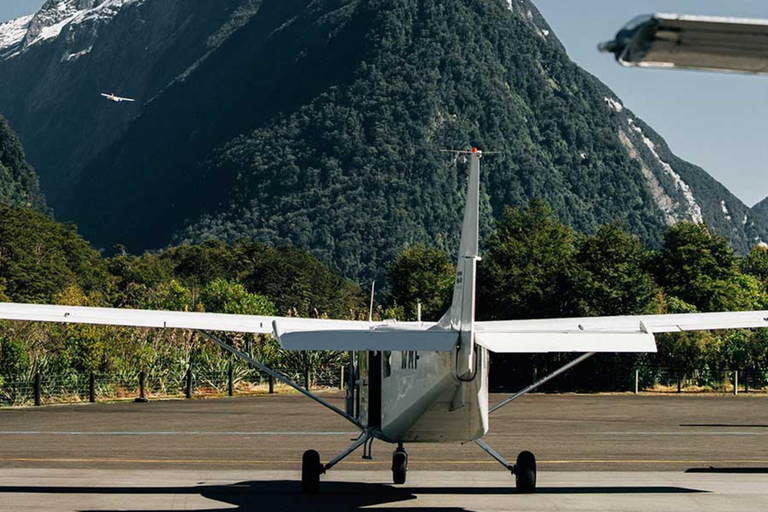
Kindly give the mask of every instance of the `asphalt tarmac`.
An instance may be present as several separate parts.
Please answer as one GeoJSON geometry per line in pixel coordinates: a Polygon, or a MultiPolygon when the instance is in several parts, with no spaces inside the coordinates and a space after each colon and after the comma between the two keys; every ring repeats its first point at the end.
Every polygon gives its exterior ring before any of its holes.
{"type": "MultiPolygon", "coordinates": [[[[370,508],[378,510],[684,510],[768,510],[768,396],[529,395],[491,416],[491,431],[484,441],[512,460],[523,449],[534,451],[539,461],[539,492],[535,497],[514,494],[513,477],[474,444],[406,444],[410,458],[408,482],[403,488],[389,485],[392,446],[377,441],[373,447],[374,461],[364,461],[357,452],[323,478],[322,496],[310,499],[300,496],[298,484],[301,455],[305,449],[316,448],[326,461],[344,449],[355,435],[353,426],[298,394],[246,398],[59,406],[0,410],[0,510],[360,510],[370,508]]],[[[327,395],[337,405],[343,404],[341,395],[327,395]]]]}

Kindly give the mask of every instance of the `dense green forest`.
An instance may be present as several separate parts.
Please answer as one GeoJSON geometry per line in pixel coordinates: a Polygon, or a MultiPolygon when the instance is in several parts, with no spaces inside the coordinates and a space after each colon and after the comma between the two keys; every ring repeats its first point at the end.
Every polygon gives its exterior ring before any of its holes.
{"type": "Polygon", "coordinates": [[[567,225],[580,232],[594,232],[600,225],[617,220],[647,243],[658,248],[669,220],[692,220],[694,209],[680,183],[687,184],[707,223],[745,255],[757,237],[768,238],[768,220],[753,219],[747,207],[700,169],[675,159],[660,137],[625,107],[603,83],[573,63],[533,4],[527,0],[237,0],[226,2],[187,2],[158,0],[130,3],[95,33],[81,34],[76,27],[54,44],[37,46],[0,64],[0,105],[23,134],[59,219],[74,221],[93,246],[109,253],[120,242],[132,253],[215,238],[233,243],[240,238],[307,249],[350,279],[383,281],[385,267],[404,245],[426,244],[450,252],[456,244],[466,182],[466,167],[439,150],[475,147],[498,153],[483,160],[482,237],[487,237],[507,206],[524,206],[530,198],[542,197],[567,225]],[[90,92],[101,82],[129,84],[141,101],[128,105],[97,104],[90,92]],[[62,51],[80,55],[85,48],[93,49],[74,60],[62,60],[62,51]],[[26,77],[42,75],[46,79],[30,88],[26,77]]]}
{"type": "MultiPolygon", "coordinates": [[[[723,237],[711,234],[706,226],[683,222],[667,230],[661,248],[652,251],[618,224],[603,225],[590,235],[578,234],[559,220],[543,201],[534,201],[524,209],[509,209],[493,227],[479,267],[477,316],[479,320],[768,309],[768,250],[758,246],[746,257],[737,256],[723,237]]],[[[0,299],[9,301],[252,314],[271,314],[337,318],[366,318],[368,293],[306,252],[292,247],[276,248],[244,239],[232,244],[216,241],[180,246],[136,256],[119,251],[108,259],[91,249],[71,225],[61,225],[39,212],[2,206],[0,210],[0,299]]],[[[95,372],[134,375],[143,369],[153,381],[180,379],[189,365],[201,372],[225,368],[228,360],[221,350],[185,331],[7,322],[0,323],[0,379],[28,378],[34,372],[62,374],[95,372]]],[[[561,389],[628,389],[628,380],[637,366],[652,367],[759,370],[761,377],[752,381],[756,386],[768,378],[768,329],[658,335],[659,354],[599,356],[559,380],[561,389]]],[[[404,248],[386,270],[389,292],[377,302],[375,317],[412,321],[421,302],[424,320],[437,320],[449,305],[454,277],[453,258],[440,249],[417,245],[404,248]]],[[[345,360],[342,354],[294,354],[283,352],[269,337],[228,334],[232,342],[279,369],[297,376],[307,369],[317,373],[336,368],[345,360]]],[[[563,355],[493,356],[492,378],[495,386],[514,387],[530,378],[533,367],[542,373],[563,361],[563,355]]]]}
{"type": "MultiPolygon", "coordinates": [[[[104,258],[79,236],[73,226],[57,223],[45,215],[31,210],[0,206],[0,298],[5,301],[130,308],[314,317],[353,318],[367,316],[367,300],[360,288],[305,251],[289,247],[276,248],[245,240],[230,245],[212,240],[195,246],[184,245],[140,256],[130,255],[122,251],[110,258],[104,258]]],[[[187,332],[88,326],[5,322],[0,325],[0,379],[27,378],[34,372],[53,374],[100,372],[133,375],[144,369],[153,380],[181,379],[191,361],[197,371],[226,367],[227,358],[222,353],[187,332]]],[[[301,372],[308,365],[320,372],[324,364],[339,362],[335,354],[303,355],[283,353],[270,338],[232,334],[231,340],[285,371],[301,372]]]]}
{"type": "Polygon", "coordinates": [[[45,201],[40,189],[37,174],[27,161],[21,143],[4,118],[0,115],[0,204],[4,204],[27,207],[41,210],[45,210],[45,201]]]}

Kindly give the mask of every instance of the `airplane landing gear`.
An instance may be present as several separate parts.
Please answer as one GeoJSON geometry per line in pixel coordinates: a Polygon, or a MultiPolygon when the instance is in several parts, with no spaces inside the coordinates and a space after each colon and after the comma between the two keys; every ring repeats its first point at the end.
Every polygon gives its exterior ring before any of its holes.
{"type": "Polygon", "coordinates": [[[320,460],[320,456],[318,452],[314,450],[308,450],[304,452],[302,459],[302,469],[301,488],[303,494],[315,494],[319,491],[320,475],[326,471],[320,460]]]}
{"type": "Polygon", "coordinates": [[[487,453],[511,472],[515,476],[517,492],[522,493],[534,493],[536,489],[537,473],[535,456],[530,451],[524,451],[519,454],[515,464],[513,465],[502,456],[483,441],[478,439],[474,442],[487,453]]]}
{"type": "Polygon", "coordinates": [[[536,460],[534,454],[529,451],[523,451],[518,455],[515,467],[513,472],[515,475],[517,492],[521,493],[535,493],[537,476],[536,460]]]}
{"type": "Polygon", "coordinates": [[[370,453],[370,444],[373,440],[369,431],[364,431],[356,441],[346,450],[326,464],[321,463],[320,456],[318,452],[314,450],[309,450],[304,453],[302,459],[302,473],[301,488],[303,494],[315,494],[319,491],[320,479],[320,475],[324,474],[360,447],[367,444],[366,453],[370,453]]]}
{"type": "Polygon", "coordinates": [[[406,482],[408,458],[407,452],[405,450],[402,443],[398,443],[397,449],[393,452],[392,463],[392,472],[394,484],[403,484],[406,482]]]}

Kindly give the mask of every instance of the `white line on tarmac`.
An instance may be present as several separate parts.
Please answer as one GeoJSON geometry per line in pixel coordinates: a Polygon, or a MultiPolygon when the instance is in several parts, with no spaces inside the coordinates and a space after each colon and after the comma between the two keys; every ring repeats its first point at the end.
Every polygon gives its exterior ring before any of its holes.
{"type": "Polygon", "coordinates": [[[0,431],[0,436],[41,435],[72,436],[210,436],[324,436],[350,436],[359,435],[359,432],[298,432],[294,431],[282,432],[275,431],[257,432],[227,432],[205,431],[115,431],[93,432],[71,431],[52,431],[48,432],[40,431],[0,431]]]}
{"type": "Polygon", "coordinates": [[[642,431],[632,431],[628,432],[601,432],[595,433],[592,435],[620,436],[683,436],[687,437],[702,436],[764,436],[768,435],[768,432],[745,431],[741,432],[725,431],[703,432],[699,431],[673,432],[642,431]]]}

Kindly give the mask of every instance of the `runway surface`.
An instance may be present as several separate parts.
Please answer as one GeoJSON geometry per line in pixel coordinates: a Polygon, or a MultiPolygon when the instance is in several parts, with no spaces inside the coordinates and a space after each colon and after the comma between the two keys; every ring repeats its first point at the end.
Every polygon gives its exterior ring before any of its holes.
{"type": "Polygon", "coordinates": [[[44,470],[16,469],[0,471],[0,511],[158,511],[181,510],[208,511],[299,512],[322,511],[349,512],[369,510],[406,512],[419,510],[457,512],[518,511],[671,512],[765,512],[768,499],[766,475],[698,474],[663,472],[553,472],[541,474],[539,492],[534,495],[519,495],[511,488],[509,476],[499,472],[456,472],[426,471],[414,472],[405,486],[388,485],[389,471],[337,471],[325,478],[318,496],[304,496],[300,494],[297,471],[213,471],[200,469],[192,471],[82,470],[44,470]]]}
{"type": "MultiPolygon", "coordinates": [[[[0,410],[0,468],[169,469],[299,469],[303,450],[317,448],[325,461],[342,451],[356,434],[353,425],[300,395],[275,395],[245,398],[63,406],[0,410]]],[[[510,459],[523,450],[534,451],[543,470],[677,471],[700,467],[768,467],[768,396],[530,395],[493,414],[486,442],[510,459]]],[[[463,446],[458,444],[413,444],[407,446],[412,470],[498,470],[500,466],[472,443],[463,446]]],[[[357,454],[344,461],[340,469],[379,470],[389,469],[392,446],[377,442],[373,446],[374,461],[363,461],[357,454]]],[[[332,402],[341,407],[341,395],[329,395],[332,402]]]]}
{"type": "MultiPolygon", "coordinates": [[[[279,395],[247,398],[64,406],[0,410],[0,511],[63,510],[297,510],[500,510],[765,511],[768,500],[768,396],[531,395],[492,415],[487,443],[512,460],[524,448],[535,452],[539,460],[539,492],[535,497],[514,494],[513,477],[475,445],[407,445],[410,461],[407,486],[389,486],[392,445],[374,443],[374,461],[364,461],[356,453],[323,478],[323,494],[314,500],[300,496],[298,484],[301,455],[305,449],[318,448],[326,461],[347,447],[355,430],[341,418],[298,395],[279,395]]],[[[341,395],[329,395],[340,406],[341,395]]]]}

